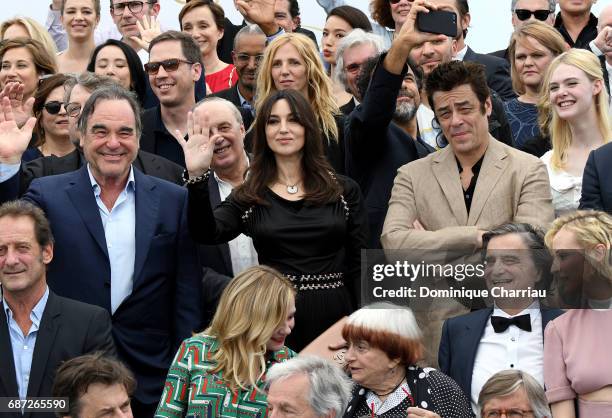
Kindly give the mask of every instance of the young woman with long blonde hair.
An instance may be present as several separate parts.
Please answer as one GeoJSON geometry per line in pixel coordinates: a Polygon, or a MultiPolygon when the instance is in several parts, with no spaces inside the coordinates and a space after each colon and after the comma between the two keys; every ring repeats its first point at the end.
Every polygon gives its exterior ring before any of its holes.
{"type": "Polygon", "coordinates": [[[285,338],[290,334],[294,325],[295,305],[295,292],[290,282],[274,269],[264,266],[256,266],[246,270],[231,280],[221,296],[218,307],[210,325],[205,331],[183,341],[169,370],[163,393],[156,413],[158,417],[195,416],[205,417],[230,416],[266,416],[267,403],[264,389],[266,372],[271,365],[295,357],[295,353],[284,345],[285,338]]]}
{"type": "Polygon", "coordinates": [[[593,54],[586,50],[572,49],[557,57],[549,66],[544,82],[547,93],[543,94],[539,103],[540,125],[548,125],[548,133],[551,139],[552,149],[544,154],[541,158],[547,167],[550,179],[554,210],[557,216],[578,209],[582,185],[582,176],[589,153],[612,139],[609,111],[608,98],[604,83],[603,75],[599,61],[593,54]]]}

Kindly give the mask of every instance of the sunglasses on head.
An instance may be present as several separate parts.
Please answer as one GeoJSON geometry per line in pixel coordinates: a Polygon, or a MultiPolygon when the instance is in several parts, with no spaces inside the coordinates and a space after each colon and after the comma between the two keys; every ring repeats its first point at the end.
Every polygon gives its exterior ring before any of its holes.
{"type": "Polygon", "coordinates": [[[150,62],[144,65],[144,70],[150,75],[155,75],[158,73],[160,66],[163,67],[166,72],[171,72],[176,71],[181,63],[192,64],[194,63],[186,60],[176,59],[168,59],[158,62],[150,62]]]}
{"type": "Polygon", "coordinates": [[[49,114],[54,115],[58,114],[60,111],[62,106],[64,106],[64,103],[60,101],[50,101],[46,103],[43,106],[49,114]]]}
{"type": "Polygon", "coordinates": [[[537,20],[541,21],[545,21],[549,16],[551,12],[548,10],[543,9],[532,11],[524,9],[516,9],[515,12],[518,19],[522,21],[528,20],[533,14],[537,20]]]}

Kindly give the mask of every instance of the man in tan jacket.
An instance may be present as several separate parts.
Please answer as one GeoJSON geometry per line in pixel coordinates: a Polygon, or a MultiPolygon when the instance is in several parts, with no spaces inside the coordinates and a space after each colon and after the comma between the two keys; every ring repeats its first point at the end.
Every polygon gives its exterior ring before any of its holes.
{"type": "Polygon", "coordinates": [[[449,144],[446,148],[400,167],[395,180],[381,239],[385,249],[441,249],[474,251],[482,247],[482,235],[486,230],[506,222],[525,222],[544,229],[553,219],[549,181],[545,166],[539,159],[501,143],[489,135],[487,117],[492,109],[482,65],[453,61],[436,67],[426,81],[426,89],[437,119],[449,144]]]}
{"type": "MultiPolygon", "coordinates": [[[[474,253],[482,247],[482,235],[486,231],[505,222],[526,223],[545,229],[553,219],[549,180],[545,166],[539,159],[501,143],[489,134],[487,118],[491,111],[491,101],[483,67],[478,64],[453,61],[437,66],[426,80],[427,96],[449,146],[424,158],[409,163],[400,168],[396,177],[382,234],[381,241],[384,248],[407,250],[412,253],[427,251],[438,252],[457,251],[466,256],[474,253]]],[[[452,299],[435,299],[426,316],[419,319],[425,335],[428,361],[435,365],[442,320],[468,311],[468,307],[452,299]]]]}

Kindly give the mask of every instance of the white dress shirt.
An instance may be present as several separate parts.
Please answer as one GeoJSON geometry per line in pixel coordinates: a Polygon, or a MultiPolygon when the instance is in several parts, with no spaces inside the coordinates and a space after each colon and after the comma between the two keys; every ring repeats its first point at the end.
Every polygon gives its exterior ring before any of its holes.
{"type": "Polygon", "coordinates": [[[111,211],[106,207],[101,198],[101,190],[88,165],[87,167],[104,230],[111,271],[111,310],[113,314],[125,298],[131,294],[133,287],[133,281],[135,258],[135,226],[136,222],[135,205],[135,184],[133,168],[130,168],[130,173],[125,187],[115,202],[111,211]]]}
{"type": "Polygon", "coordinates": [[[515,369],[526,371],[530,374],[543,386],[544,382],[543,373],[543,342],[542,319],[539,302],[535,301],[526,309],[516,315],[512,316],[497,307],[493,310],[492,316],[499,316],[508,318],[526,314],[530,314],[532,332],[525,331],[512,324],[503,332],[496,334],[489,318],[478,347],[473,367],[471,389],[471,399],[473,410],[478,411],[477,404],[478,396],[483,386],[492,375],[502,370],[515,369]]]}
{"type": "Polygon", "coordinates": [[[466,46],[465,44],[464,48],[459,51],[457,51],[456,55],[452,58],[455,60],[459,61],[463,61],[468,48],[467,44],[466,46]]]}
{"type": "MultiPolygon", "coordinates": [[[[258,265],[258,256],[253,244],[252,239],[244,234],[240,234],[238,237],[228,242],[233,272],[234,276],[252,266],[258,265]]],[[[231,184],[222,180],[214,172],[215,179],[218,185],[221,201],[224,201],[230,194],[233,188],[231,184]]]]}

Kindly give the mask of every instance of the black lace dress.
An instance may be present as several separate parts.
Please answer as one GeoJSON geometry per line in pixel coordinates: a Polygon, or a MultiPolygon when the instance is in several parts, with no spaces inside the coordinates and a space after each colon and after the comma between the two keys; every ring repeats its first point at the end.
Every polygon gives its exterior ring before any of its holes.
{"type": "Polygon", "coordinates": [[[297,289],[296,308],[296,326],[285,344],[297,352],[345,315],[350,314],[356,307],[360,285],[360,250],[366,247],[367,229],[367,219],[359,188],[353,180],[339,175],[338,180],[343,186],[342,196],[336,201],[323,205],[313,205],[303,200],[295,201],[286,200],[268,189],[265,195],[266,205],[243,206],[235,201],[232,194],[216,208],[211,208],[206,181],[188,186],[189,194],[188,214],[189,226],[192,237],[200,243],[215,244],[227,242],[242,233],[251,237],[259,258],[259,263],[275,268],[288,277],[297,289]]]}

